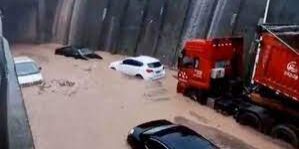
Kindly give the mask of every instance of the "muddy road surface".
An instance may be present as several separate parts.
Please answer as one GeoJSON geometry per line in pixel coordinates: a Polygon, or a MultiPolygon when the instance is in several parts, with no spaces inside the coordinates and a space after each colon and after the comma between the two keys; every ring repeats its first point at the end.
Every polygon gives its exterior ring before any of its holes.
{"type": "Polygon", "coordinates": [[[160,119],[166,119],[178,123],[186,125],[200,133],[222,148],[267,149],[291,148],[290,146],[259,133],[250,128],[237,124],[232,117],[226,117],[207,107],[202,106],[176,93],[176,81],[175,77],[176,72],[168,70],[166,78],[156,81],[144,81],[123,75],[108,68],[109,63],[125,56],[113,55],[102,52],[98,52],[105,60],[94,60],[86,61],[54,55],[54,49],[60,46],[55,44],[33,45],[23,45],[19,44],[12,47],[13,56],[29,56],[36,60],[41,66],[45,82],[41,85],[22,89],[36,148],[39,149],[80,149],[84,148],[89,149],[130,149],[126,142],[126,135],[131,128],[143,122],[160,119]]]}

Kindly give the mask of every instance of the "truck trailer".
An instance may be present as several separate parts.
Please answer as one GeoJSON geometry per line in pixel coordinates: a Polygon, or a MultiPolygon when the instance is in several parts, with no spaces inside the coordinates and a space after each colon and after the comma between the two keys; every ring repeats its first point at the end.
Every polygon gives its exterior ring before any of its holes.
{"type": "Polygon", "coordinates": [[[185,45],[178,60],[178,79],[177,92],[185,95],[199,102],[200,104],[207,105],[224,114],[229,115],[233,115],[237,122],[241,124],[250,126],[263,133],[271,135],[275,138],[283,140],[291,144],[299,149],[299,65],[299,25],[275,25],[265,24],[259,26],[257,30],[259,37],[256,41],[258,45],[256,51],[251,80],[244,80],[244,73],[245,67],[249,67],[250,64],[244,65],[243,42],[242,37],[212,38],[214,39],[194,39],[186,41],[185,45]]]}

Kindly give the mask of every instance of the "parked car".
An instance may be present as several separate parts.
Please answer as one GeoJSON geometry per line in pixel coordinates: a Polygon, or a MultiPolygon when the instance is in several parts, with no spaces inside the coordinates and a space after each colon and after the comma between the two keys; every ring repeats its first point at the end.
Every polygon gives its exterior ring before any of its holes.
{"type": "Polygon", "coordinates": [[[77,59],[82,59],[86,60],[91,59],[104,59],[99,55],[97,54],[93,51],[87,48],[80,48],[72,46],[66,46],[68,47],[64,47],[56,49],[55,52],[56,55],[62,55],[68,57],[73,57],[77,59]]]}
{"type": "Polygon", "coordinates": [[[120,61],[112,62],[109,67],[110,68],[128,75],[135,76],[142,79],[147,80],[154,80],[162,78],[165,76],[165,69],[164,67],[158,59],[152,57],[146,56],[140,56],[136,57],[131,57],[120,61]]]}
{"type": "Polygon", "coordinates": [[[127,139],[128,144],[134,149],[218,149],[218,147],[202,136],[190,129],[184,126],[180,125],[174,124],[166,120],[156,120],[158,121],[153,121],[142,124],[130,130],[127,139]]]}
{"type": "Polygon", "coordinates": [[[18,78],[19,84],[22,86],[29,86],[39,84],[43,82],[43,78],[41,72],[41,67],[39,67],[33,59],[23,56],[25,57],[18,57],[14,58],[15,65],[16,71],[18,78]]]}

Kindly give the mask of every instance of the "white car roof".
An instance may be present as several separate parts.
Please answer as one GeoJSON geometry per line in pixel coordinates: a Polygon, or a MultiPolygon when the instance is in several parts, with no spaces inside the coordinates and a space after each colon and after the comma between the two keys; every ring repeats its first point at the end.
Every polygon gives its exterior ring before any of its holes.
{"type": "Polygon", "coordinates": [[[136,57],[130,58],[144,63],[147,63],[148,65],[148,63],[161,62],[157,59],[149,56],[140,56],[136,57]]]}
{"type": "Polygon", "coordinates": [[[15,57],[14,59],[15,63],[21,63],[32,62],[36,62],[34,60],[26,56],[21,56],[19,57],[15,57]]]}

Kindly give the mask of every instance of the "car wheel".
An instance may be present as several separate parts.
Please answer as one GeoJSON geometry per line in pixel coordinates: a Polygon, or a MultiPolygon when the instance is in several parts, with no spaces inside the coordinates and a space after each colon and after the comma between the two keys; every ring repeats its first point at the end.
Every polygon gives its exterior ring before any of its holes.
{"type": "Polygon", "coordinates": [[[277,126],[272,129],[271,136],[278,139],[284,140],[284,141],[292,144],[293,146],[298,147],[299,147],[299,140],[298,136],[297,136],[294,128],[295,128],[294,126],[290,125],[279,125],[277,126]]]}
{"type": "Polygon", "coordinates": [[[243,125],[251,126],[253,128],[257,129],[258,131],[262,131],[262,123],[259,117],[256,115],[252,113],[248,112],[243,112],[240,114],[238,114],[237,119],[236,117],[237,122],[243,125]]]}
{"type": "Polygon", "coordinates": [[[111,67],[112,70],[116,70],[116,68],[115,67],[111,67]]]}
{"type": "Polygon", "coordinates": [[[143,80],[144,78],[143,79],[142,75],[138,74],[135,76],[139,79],[143,80]]]}

